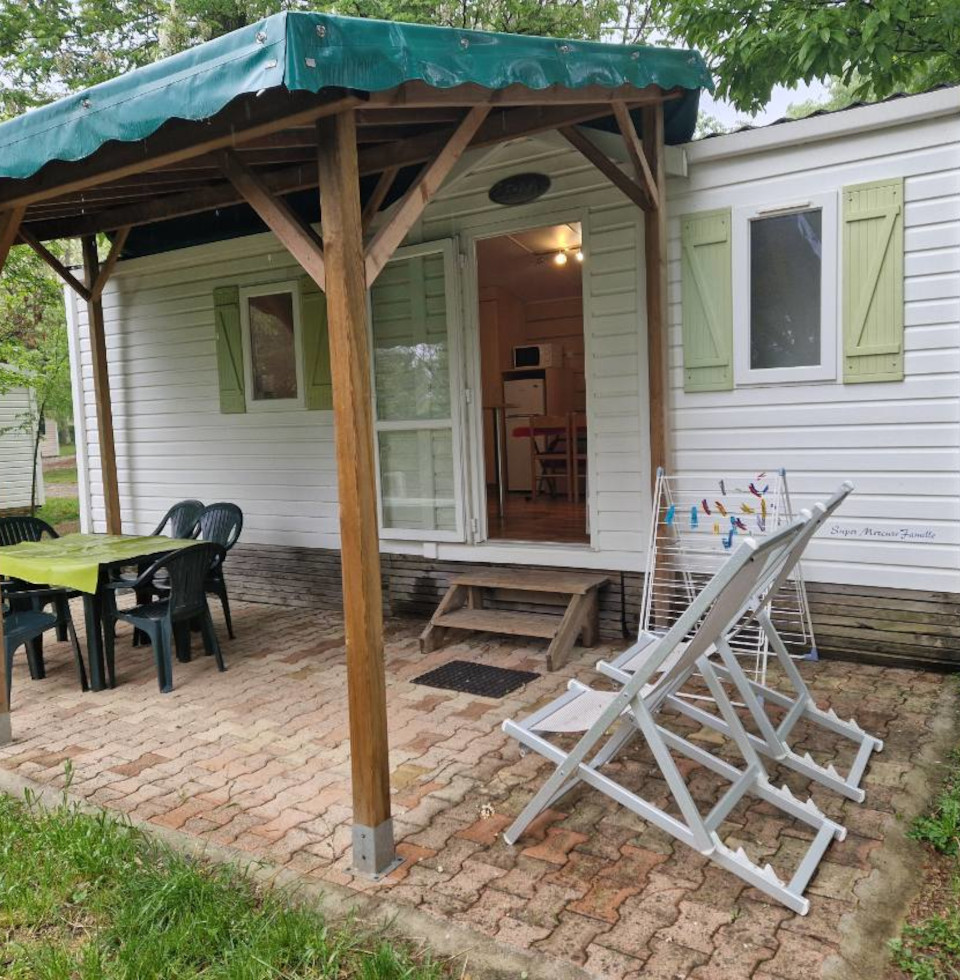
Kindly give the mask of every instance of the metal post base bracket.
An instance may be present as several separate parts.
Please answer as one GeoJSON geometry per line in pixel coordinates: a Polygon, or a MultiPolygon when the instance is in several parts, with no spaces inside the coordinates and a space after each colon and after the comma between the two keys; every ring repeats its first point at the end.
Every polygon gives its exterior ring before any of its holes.
{"type": "Polygon", "coordinates": [[[358,824],[353,825],[352,836],[353,871],[356,873],[378,881],[392,872],[402,863],[403,859],[397,856],[395,849],[392,819],[388,819],[374,828],[358,824]]]}

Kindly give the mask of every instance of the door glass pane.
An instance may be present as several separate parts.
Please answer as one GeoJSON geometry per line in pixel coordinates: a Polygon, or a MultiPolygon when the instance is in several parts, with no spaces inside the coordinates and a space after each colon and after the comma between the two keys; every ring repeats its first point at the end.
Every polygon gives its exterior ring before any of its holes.
{"type": "Polygon", "coordinates": [[[296,399],[297,395],[297,379],[294,325],[293,296],[289,291],[275,294],[250,297],[248,303],[250,346],[254,400],[296,399]]]}
{"type": "Polygon", "coordinates": [[[381,274],[371,292],[373,316],[373,351],[378,419],[386,421],[446,419],[451,415],[448,341],[443,254],[437,254],[390,262],[381,274]]]}
{"type": "Polygon", "coordinates": [[[451,428],[379,432],[383,523],[385,527],[451,531],[456,530],[456,513],[454,491],[454,475],[451,428]]]}
{"type": "Polygon", "coordinates": [[[755,369],[819,365],[821,361],[821,292],[822,214],[818,208],[796,213],[757,219],[750,221],[751,278],[750,297],[750,365],[755,369]]]}

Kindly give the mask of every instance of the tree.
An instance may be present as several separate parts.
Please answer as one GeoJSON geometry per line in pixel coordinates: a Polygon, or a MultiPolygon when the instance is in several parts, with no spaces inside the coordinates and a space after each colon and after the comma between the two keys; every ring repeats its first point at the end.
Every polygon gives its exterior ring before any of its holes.
{"type": "Polygon", "coordinates": [[[37,467],[44,426],[47,419],[66,423],[72,415],[72,403],[68,345],[65,321],[63,294],[59,283],[30,250],[20,247],[12,250],[0,282],[0,394],[19,388],[26,388],[31,396],[29,408],[16,421],[12,429],[30,434],[33,442],[33,475],[31,495],[31,513],[35,513],[37,500],[37,467]]]}
{"type": "Polygon", "coordinates": [[[960,74],[960,0],[734,0],[663,0],[658,11],[663,27],[671,36],[703,51],[719,79],[717,95],[730,100],[740,111],[757,112],[769,101],[773,87],[834,77],[852,89],[853,98],[881,98],[898,91],[918,91],[937,83],[956,81],[960,74]]]}
{"type": "Polygon", "coordinates": [[[0,117],[10,116],[136,68],[178,51],[255,22],[283,10],[319,10],[348,15],[500,31],[634,42],[643,39],[651,28],[655,0],[503,0],[112,0],[0,0],[0,76],[6,83],[0,93],[0,117]]]}

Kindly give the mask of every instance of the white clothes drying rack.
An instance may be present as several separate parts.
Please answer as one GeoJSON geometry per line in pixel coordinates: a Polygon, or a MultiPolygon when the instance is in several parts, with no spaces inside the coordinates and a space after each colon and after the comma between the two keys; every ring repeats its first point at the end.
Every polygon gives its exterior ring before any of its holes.
{"type": "MultiPolygon", "coordinates": [[[[747,476],[712,476],[667,474],[662,468],[657,472],[640,620],[640,633],[664,634],[678,620],[704,586],[746,536],[761,540],[794,519],[785,470],[763,471],[747,476]]],[[[770,606],[779,633],[796,658],[817,660],[816,644],[800,565],[782,587],[770,606]]],[[[765,632],[748,611],[726,637],[732,651],[740,658],[745,671],[756,683],[765,684],[769,643],[765,632]]]]}

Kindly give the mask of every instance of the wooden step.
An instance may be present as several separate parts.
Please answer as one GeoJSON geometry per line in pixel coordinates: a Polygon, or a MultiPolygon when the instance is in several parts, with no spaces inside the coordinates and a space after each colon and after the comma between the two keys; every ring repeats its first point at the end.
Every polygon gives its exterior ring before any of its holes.
{"type": "Polygon", "coordinates": [[[556,634],[562,621],[561,617],[530,613],[488,609],[473,609],[464,607],[434,616],[431,626],[468,630],[478,630],[486,632],[552,639],[556,634]]]}
{"type": "Polygon", "coordinates": [[[609,582],[609,577],[604,575],[557,570],[505,569],[483,569],[455,576],[452,580],[452,584],[491,589],[501,589],[582,595],[602,587],[609,582]]]}

